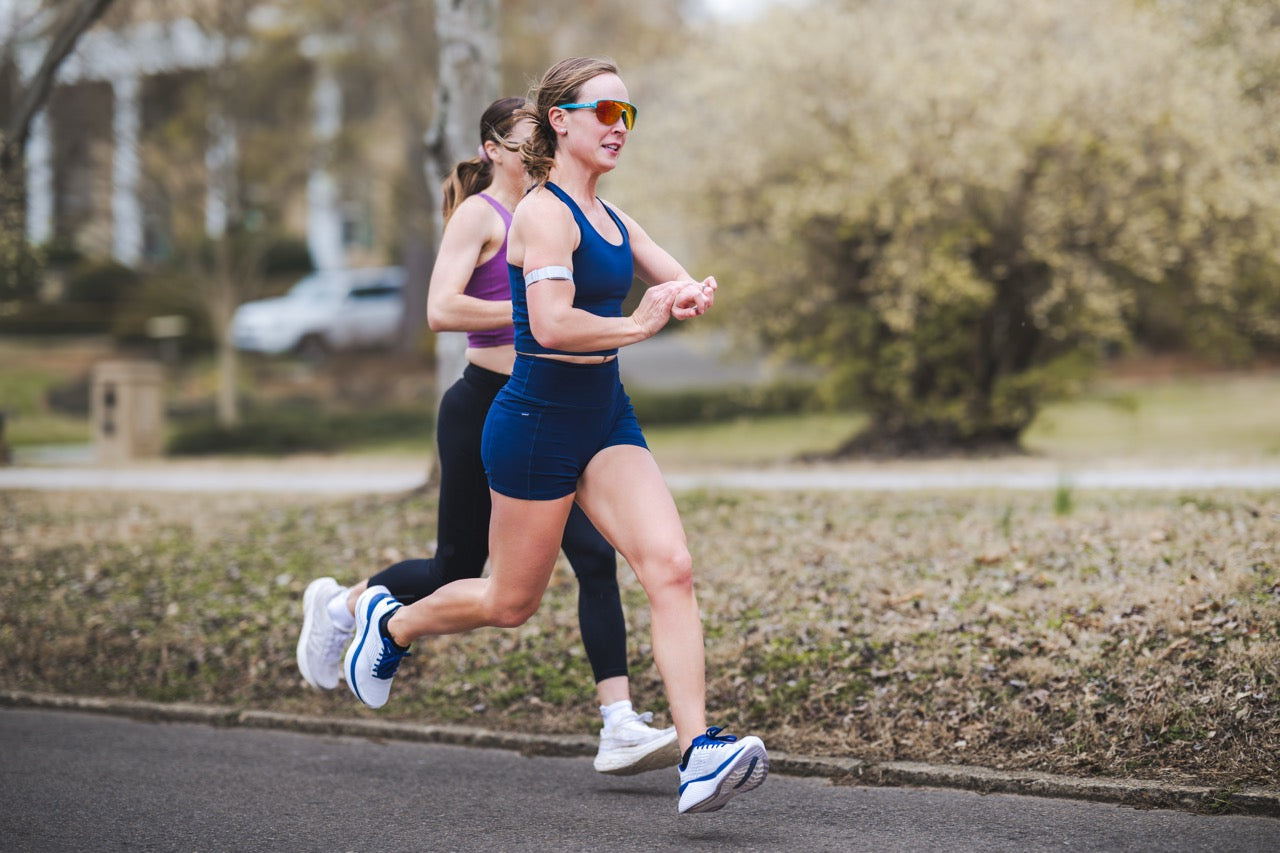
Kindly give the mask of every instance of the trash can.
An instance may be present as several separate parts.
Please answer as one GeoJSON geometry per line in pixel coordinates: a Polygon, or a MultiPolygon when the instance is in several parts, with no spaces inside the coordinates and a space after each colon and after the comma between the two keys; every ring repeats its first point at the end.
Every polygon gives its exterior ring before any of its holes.
{"type": "Polygon", "coordinates": [[[164,439],[163,372],[159,363],[146,361],[112,361],[96,364],[92,372],[91,393],[91,424],[95,456],[99,462],[115,462],[162,455],[164,439]]]}

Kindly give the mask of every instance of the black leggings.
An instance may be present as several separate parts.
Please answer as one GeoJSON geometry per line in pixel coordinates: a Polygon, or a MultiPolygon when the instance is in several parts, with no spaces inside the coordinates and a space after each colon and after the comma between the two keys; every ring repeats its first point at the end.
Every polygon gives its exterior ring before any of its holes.
{"type": "MultiPolygon", "coordinates": [[[[403,604],[413,603],[456,579],[480,577],[488,557],[491,502],[488,483],[481,458],[481,435],[490,404],[509,377],[468,364],[463,375],[441,398],[437,427],[440,479],[436,557],[406,560],[387,567],[369,580],[369,585],[383,585],[403,604]]],[[[616,556],[613,546],[597,531],[576,503],[572,504],[561,546],[579,582],[578,614],[583,643],[596,681],[627,674],[626,626],[616,576],[616,556]]]]}

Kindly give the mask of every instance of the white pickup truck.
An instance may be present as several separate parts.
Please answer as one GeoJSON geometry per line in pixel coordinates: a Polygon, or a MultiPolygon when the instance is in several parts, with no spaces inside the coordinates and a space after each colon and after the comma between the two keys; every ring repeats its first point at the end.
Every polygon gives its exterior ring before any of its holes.
{"type": "Polygon", "coordinates": [[[231,333],[233,345],[240,350],[272,354],[296,352],[312,359],[332,351],[391,347],[397,342],[404,308],[402,289],[405,277],[403,267],[319,271],[308,275],[292,287],[284,296],[247,302],[237,308],[232,320],[231,333]]]}

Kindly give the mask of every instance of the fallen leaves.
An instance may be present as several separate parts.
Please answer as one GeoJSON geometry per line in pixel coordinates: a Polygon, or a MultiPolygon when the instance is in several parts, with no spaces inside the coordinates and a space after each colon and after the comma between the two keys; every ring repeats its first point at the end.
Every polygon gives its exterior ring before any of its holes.
{"type": "MultiPolygon", "coordinates": [[[[709,712],[732,727],[760,732],[781,750],[1132,776],[1156,774],[1214,782],[1263,782],[1280,747],[1280,568],[1273,543],[1280,540],[1280,498],[1216,493],[1214,501],[1191,502],[1164,495],[1077,494],[1071,516],[1054,514],[1051,495],[758,494],[702,492],[678,497],[691,547],[706,636],[709,712]]],[[[435,515],[430,497],[299,502],[296,498],[0,495],[0,686],[359,714],[345,695],[319,695],[300,686],[292,658],[302,588],[320,573],[351,583],[393,561],[430,552],[435,515]]],[[[576,582],[562,564],[537,615],[518,631],[482,631],[431,641],[431,653],[410,658],[389,715],[446,722],[482,719],[489,726],[589,733],[599,723],[576,617],[576,582]]],[[[624,563],[619,575],[628,621],[633,696],[639,705],[663,712],[663,693],[651,659],[647,602],[624,563]]]]}

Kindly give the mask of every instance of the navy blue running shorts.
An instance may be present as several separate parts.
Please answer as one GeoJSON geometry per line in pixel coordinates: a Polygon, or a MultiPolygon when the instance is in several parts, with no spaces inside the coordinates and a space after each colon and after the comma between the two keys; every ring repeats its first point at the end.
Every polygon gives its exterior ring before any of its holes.
{"type": "Polygon", "coordinates": [[[617,359],[601,364],[582,365],[518,354],[511,377],[498,394],[488,412],[482,435],[481,452],[490,487],[501,495],[528,500],[553,500],[576,492],[578,480],[592,458],[604,448],[619,445],[647,446],[629,400],[620,380],[617,359]]]}

